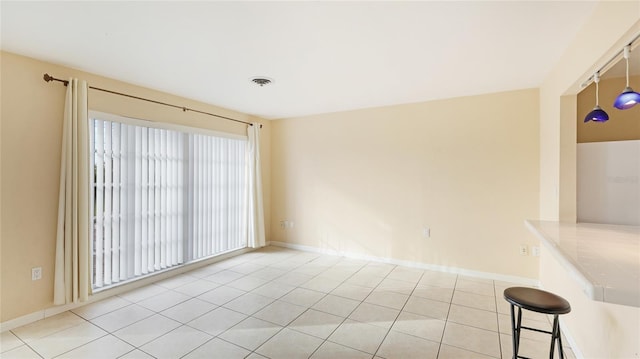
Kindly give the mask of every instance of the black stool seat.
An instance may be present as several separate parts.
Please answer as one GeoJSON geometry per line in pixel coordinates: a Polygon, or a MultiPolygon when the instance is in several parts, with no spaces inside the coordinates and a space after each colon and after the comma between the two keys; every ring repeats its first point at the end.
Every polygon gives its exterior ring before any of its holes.
{"type": "Polygon", "coordinates": [[[512,287],[506,289],[504,292],[504,296],[505,300],[512,304],[528,310],[546,314],[565,314],[571,312],[570,303],[563,298],[555,294],[534,288],[520,287],[512,287]]]}
{"type": "Polygon", "coordinates": [[[555,294],[534,288],[520,287],[511,287],[504,290],[504,298],[510,305],[512,331],[513,359],[522,358],[526,358],[519,355],[520,339],[521,330],[529,330],[549,334],[551,335],[550,355],[550,359],[554,357],[556,342],[561,359],[564,359],[558,315],[569,313],[571,310],[570,303],[563,298],[555,294]],[[522,325],[522,311],[523,309],[554,316],[552,327],[552,331],[548,331],[535,328],[527,327],[522,325]],[[514,308],[518,307],[517,318],[514,308]]]}

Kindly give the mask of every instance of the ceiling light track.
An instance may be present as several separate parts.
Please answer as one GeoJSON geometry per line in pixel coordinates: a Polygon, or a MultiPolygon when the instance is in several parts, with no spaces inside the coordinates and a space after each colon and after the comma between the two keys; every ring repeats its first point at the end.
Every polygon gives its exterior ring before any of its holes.
{"type": "MultiPolygon", "coordinates": [[[[629,51],[636,47],[636,46],[640,46],[640,33],[639,33],[619,51],[614,55],[603,65],[598,69],[594,73],[602,74],[608,70],[616,64],[620,59],[624,57],[625,48],[629,47],[629,51]]],[[[585,81],[581,84],[582,89],[588,86],[594,81],[595,75],[592,75],[585,81]]]]}
{"type": "MultiPolygon", "coordinates": [[[[91,89],[108,93],[112,94],[144,101],[166,106],[175,108],[180,109],[184,112],[190,111],[193,112],[223,119],[253,126],[253,124],[249,122],[239,120],[224,116],[187,107],[171,104],[164,102],[123,93],[101,88],[91,86],[87,86],[91,89]]],[[[45,73],[43,77],[44,81],[47,82],[55,81],[60,82],[67,86],[68,82],[69,81],[56,78],[45,73]]],[[[262,124],[260,124],[260,128],[262,128],[262,124]]]]}

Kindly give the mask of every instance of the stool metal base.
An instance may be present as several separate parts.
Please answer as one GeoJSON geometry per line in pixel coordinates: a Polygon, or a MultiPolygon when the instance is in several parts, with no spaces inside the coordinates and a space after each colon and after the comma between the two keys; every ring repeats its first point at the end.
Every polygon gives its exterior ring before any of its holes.
{"type": "Polygon", "coordinates": [[[522,326],[522,308],[518,306],[517,321],[515,315],[515,305],[510,303],[512,331],[512,337],[513,359],[521,358],[522,359],[529,359],[529,358],[518,355],[520,342],[520,335],[522,329],[544,333],[551,335],[551,341],[549,357],[550,359],[554,359],[555,346],[556,340],[558,343],[559,358],[564,359],[559,323],[558,314],[554,314],[553,327],[551,332],[539,329],[522,326]]]}

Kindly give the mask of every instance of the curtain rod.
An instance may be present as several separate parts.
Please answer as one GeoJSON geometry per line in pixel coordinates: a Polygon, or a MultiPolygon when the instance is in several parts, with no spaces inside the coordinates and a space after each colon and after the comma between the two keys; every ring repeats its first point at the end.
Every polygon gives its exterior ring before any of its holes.
{"type": "MultiPolygon", "coordinates": [[[[594,72],[602,74],[602,72],[608,70],[615,65],[616,61],[618,61],[620,56],[624,53],[624,47],[629,46],[633,50],[636,41],[640,40],[640,34],[638,34],[619,51],[614,55],[603,65],[598,69],[594,72]]],[[[586,81],[581,84],[582,88],[586,87],[592,83],[594,79],[594,75],[591,75],[586,81]]]]}
{"type": "MultiPolygon", "coordinates": [[[[252,123],[231,118],[215,114],[186,107],[171,104],[155,100],[145,98],[123,93],[105,89],[91,86],[87,86],[91,89],[126,97],[158,104],[180,109],[184,112],[189,111],[207,115],[224,119],[253,126],[252,123]]],[[[63,83],[66,87],[69,81],[60,79],[53,77],[46,73],[45,73],[43,77],[44,81],[48,82],[55,81],[63,83]]],[[[260,124],[260,128],[262,128],[262,124],[260,124]]]]}

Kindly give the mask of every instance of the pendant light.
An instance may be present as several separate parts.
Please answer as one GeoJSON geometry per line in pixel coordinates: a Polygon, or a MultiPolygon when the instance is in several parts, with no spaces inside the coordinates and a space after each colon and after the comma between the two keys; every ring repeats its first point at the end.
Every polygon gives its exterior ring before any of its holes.
{"type": "Polygon", "coordinates": [[[640,102],[640,93],[635,92],[629,85],[629,64],[630,50],[630,46],[626,46],[624,49],[624,57],[626,61],[626,87],[624,91],[615,99],[613,106],[618,109],[623,110],[629,109],[633,107],[640,102]]]}
{"type": "Polygon", "coordinates": [[[585,123],[590,121],[601,122],[606,122],[609,118],[608,114],[599,106],[599,72],[596,72],[593,78],[596,85],[596,105],[592,111],[585,117],[584,121],[585,123]]]}

